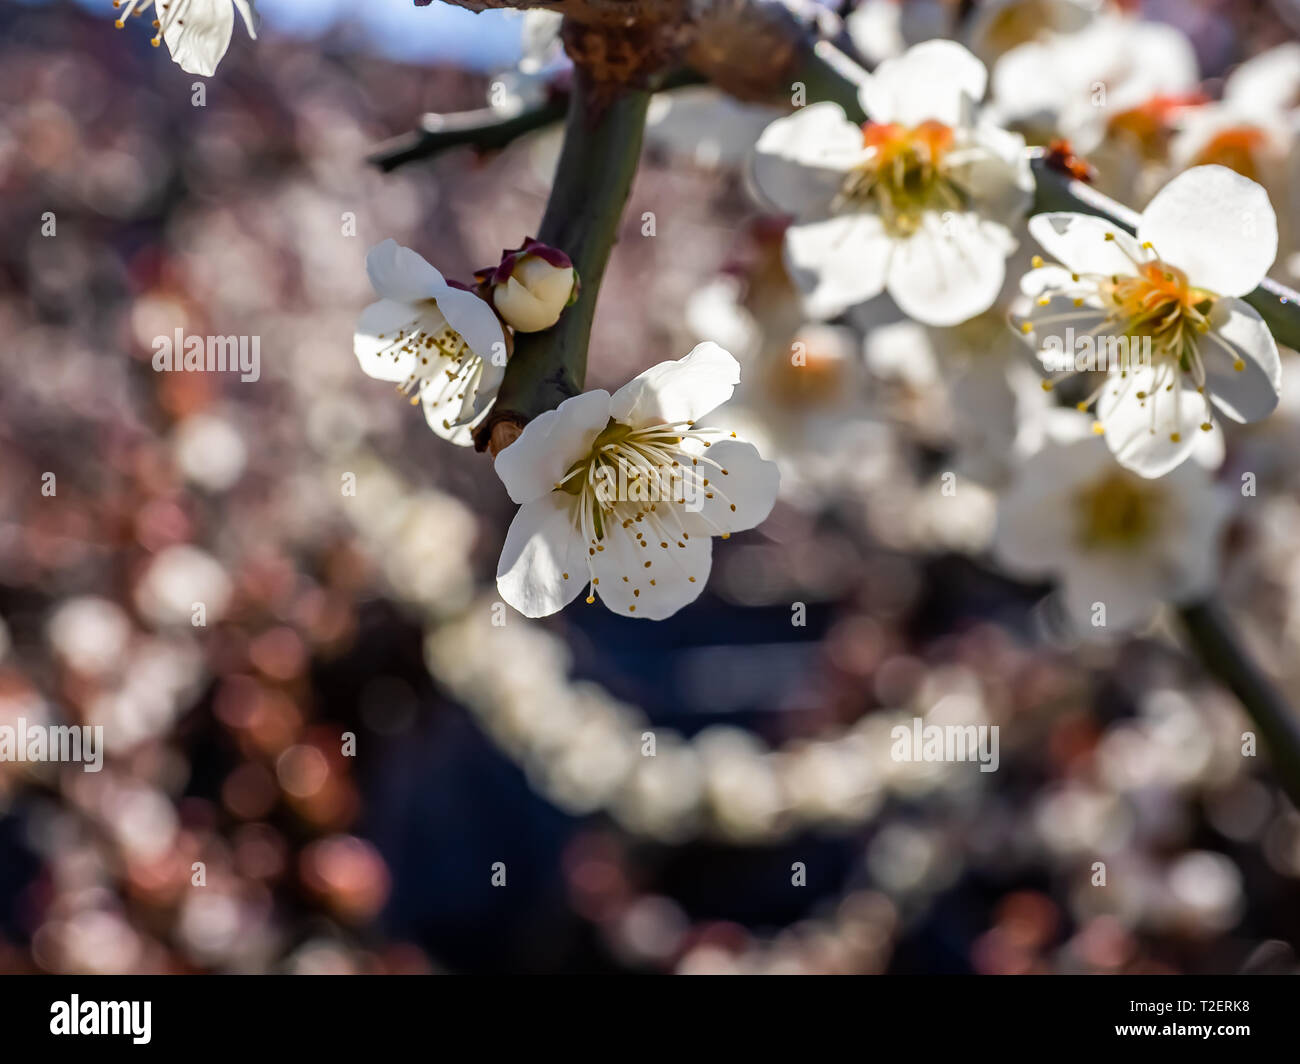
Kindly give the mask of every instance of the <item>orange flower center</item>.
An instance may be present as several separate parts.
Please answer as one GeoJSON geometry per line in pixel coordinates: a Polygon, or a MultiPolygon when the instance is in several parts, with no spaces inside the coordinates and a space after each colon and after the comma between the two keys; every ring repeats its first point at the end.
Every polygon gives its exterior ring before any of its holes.
{"type": "Polygon", "coordinates": [[[891,230],[900,235],[909,235],[919,227],[922,212],[926,209],[960,209],[964,202],[964,195],[945,174],[944,161],[955,140],[955,134],[949,126],[934,120],[927,120],[912,128],[894,123],[867,123],[863,128],[863,144],[870,154],[861,166],[850,172],[840,193],[840,203],[877,210],[891,230]]]}
{"type": "Polygon", "coordinates": [[[1139,265],[1136,275],[1116,277],[1102,288],[1125,323],[1128,336],[1149,336],[1158,353],[1175,359],[1186,369],[1190,352],[1196,348],[1197,335],[1208,330],[1208,317],[1216,300],[1213,293],[1191,286],[1185,271],[1157,259],[1139,265]]]}
{"type": "Polygon", "coordinates": [[[1265,146],[1266,134],[1258,128],[1249,126],[1239,126],[1221,131],[1206,144],[1196,157],[1193,165],[1218,164],[1233,170],[1250,179],[1259,182],[1258,154],[1265,146]]]}

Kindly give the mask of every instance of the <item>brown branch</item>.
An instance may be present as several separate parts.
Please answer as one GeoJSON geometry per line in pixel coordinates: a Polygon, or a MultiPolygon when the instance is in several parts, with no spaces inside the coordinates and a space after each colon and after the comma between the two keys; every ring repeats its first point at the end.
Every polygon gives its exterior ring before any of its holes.
{"type": "MultiPolygon", "coordinates": [[[[547,10],[578,22],[590,24],[623,25],[638,21],[664,21],[680,13],[683,6],[680,0],[443,0],[443,2],[477,13],[489,10],[509,9],[520,10],[547,10]]],[[[429,6],[434,0],[414,0],[417,7],[429,6]]]]}

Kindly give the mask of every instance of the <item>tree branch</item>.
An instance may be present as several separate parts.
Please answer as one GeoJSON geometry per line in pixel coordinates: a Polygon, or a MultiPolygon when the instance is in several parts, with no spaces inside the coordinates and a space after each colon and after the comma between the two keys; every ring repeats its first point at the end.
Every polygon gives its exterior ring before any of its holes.
{"type": "Polygon", "coordinates": [[[556,325],[543,332],[518,334],[493,410],[475,435],[479,450],[492,446],[493,454],[510,442],[526,422],[581,391],[585,381],[588,342],[600,284],[638,164],[650,94],[649,90],[593,82],[582,66],[576,69],[567,117],[564,145],[547,207],[537,236],[542,242],[564,250],[573,261],[581,282],[579,299],[563,313],[556,325]]]}
{"type": "MultiPolygon", "coordinates": [[[[433,158],[446,151],[462,145],[483,152],[502,149],[521,136],[563,120],[568,110],[571,92],[568,86],[553,85],[546,101],[508,117],[490,108],[448,114],[429,113],[422,117],[420,128],[381,144],[367,159],[387,173],[407,163],[433,158]]],[[[706,83],[695,70],[680,68],[658,79],[653,88],[656,93],[706,83]]]]}
{"type": "Polygon", "coordinates": [[[1212,600],[1180,608],[1180,613],[1189,637],[1206,669],[1235,694],[1258,727],[1269,749],[1273,765],[1284,788],[1295,805],[1300,808],[1300,721],[1285,699],[1251,658],[1223,608],[1212,600]]]}
{"type": "MultiPolygon", "coordinates": [[[[626,24],[631,21],[648,19],[663,20],[681,7],[680,0],[444,0],[449,4],[477,13],[495,9],[534,10],[547,10],[584,23],[626,24]]],[[[415,7],[429,6],[434,0],[415,0],[415,7]]]]}
{"type": "Polygon", "coordinates": [[[552,93],[544,103],[507,117],[490,108],[446,115],[433,113],[424,115],[419,129],[382,143],[367,159],[386,173],[406,163],[431,157],[458,146],[469,146],[481,151],[489,151],[503,148],[519,137],[562,119],[567,109],[569,95],[561,90],[552,93]]]}

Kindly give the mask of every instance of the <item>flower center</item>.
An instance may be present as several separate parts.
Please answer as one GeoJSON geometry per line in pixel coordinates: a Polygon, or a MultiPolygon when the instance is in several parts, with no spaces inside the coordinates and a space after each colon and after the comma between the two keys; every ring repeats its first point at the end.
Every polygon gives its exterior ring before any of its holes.
{"type": "Polygon", "coordinates": [[[818,336],[815,330],[810,329],[796,335],[789,352],[773,357],[763,376],[762,381],[765,391],[774,402],[790,408],[824,407],[843,397],[850,386],[847,360],[826,346],[837,342],[834,337],[818,336]]]}
{"type": "Polygon", "coordinates": [[[1045,0],[1021,0],[1021,2],[1007,5],[991,19],[986,31],[986,41],[991,50],[999,55],[1017,46],[1035,40],[1043,30],[1053,26],[1053,6],[1045,0]]]}
{"type": "Polygon", "coordinates": [[[1163,159],[1167,151],[1174,124],[1180,111],[1206,101],[1206,97],[1198,92],[1179,95],[1157,94],[1138,106],[1120,112],[1111,117],[1107,125],[1108,133],[1126,140],[1140,151],[1144,159],[1153,161],[1163,159]]]}
{"type": "Polygon", "coordinates": [[[571,466],[556,488],[578,498],[592,520],[595,540],[604,539],[606,520],[621,503],[632,503],[630,519],[639,521],[645,512],[643,505],[679,502],[683,499],[685,479],[688,475],[683,458],[693,470],[696,459],[687,458],[678,451],[684,437],[677,425],[665,424],[637,430],[612,418],[593,442],[589,453],[571,466]]]}
{"type": "Polygon", "coordinates": [[[1135,275],[1119,276],[1101,284],[1102,295],[1114,306],[1113,314],[1123,322],[1126,335],[1130,337],[1149,337],[1157,356],[1175,361],[1183,371],[1189,370],[1196,351],[1198,336],[1209,330],[1209,318],[1216,297],[1208,291],[1190,286],[1185,272],[1158,259],[1153,259],[1140,265],[1135,275]]]}
{"type": "Polygon", "coordinates": [[[1258,153],[1265,147],[1266,137],[1262,130],[1249,126],[1238,126],[1222,131],[1212,138],[1197,155],[1192,165],[1216,164],[1224,166],[1252,180],[1259,182],[1258,153]]]}
{"type": "Polygon", "coordinates": [[[838,204],[857,209],[873,209],[879,212],[892,234],[905,236],[915,232],[926,209],[961,209],[966,201],[963,192],[947,175],[944,163],[955,139],[953,130],[943,123],[928,120],[913,128],[891,123],[867,123],[863,128],[865,160],[848,174],[837,198],[838,204]]]}
{"type": "Polygon", "coordinates": [[[1077,528],[1080,545],[1089,549],[1116,549],[1134,547],[1151,537],[1158,526],[1161,510],[1159,497],[1151,490],[1150,485],[1120,471],[1112,471],[1102,479],[1083,488],[1074,498],[1079,520],[1077,528]]]}
{"type": "MultiPolygon", "coordinates": [[[[404,355],[414,356],[414,366],[410,377],[398,386],[400,391],[408,394],[431,378],[438,363],[445,358],[455,364],[456,369],[447,368],[443,371],[449,381],[454,381],[475,367],[477,358],[461,335],[449,325],[437,306],[436,300],[429,299],[418,305],[423,312],[392,334],[379,334],[377,338],[386,342],[380,354],[390,354],[396,362],[404,355]]],[[[420,401],[417,395],[412,397],[412,405],[420,401]]]]}
{"type": "MultiPolygon", "coordinates": [[[[705,453],[693,454],[681,449],[686,439],[700,441],[705,449],[728,434],[717,428],[695,429],[693,422],[665,423],[635,428],[610,418],[592,443],[589,452],[573,464],[553,489],[573,496],[573,524],[587,544],[587,561],[591,588],[599,584],[596,557],[606,551],[609,535],[625,533],[638,549],[645,550],[643,568],[652,569],[654,550],[686,549],[690,536],[686,525],[725,537],[729,534],[709,516],[711,505],[726,507],[734,514],[737,508],[720,486],[730,472],[705,453]]],[[[626,573],[621,578],[630,582],[634,573],[626,573]]],[[[585,601],[595,602],[591,590],[585,601]]],[[[656,579],[645,575],[653,587],[656,579]]]]}

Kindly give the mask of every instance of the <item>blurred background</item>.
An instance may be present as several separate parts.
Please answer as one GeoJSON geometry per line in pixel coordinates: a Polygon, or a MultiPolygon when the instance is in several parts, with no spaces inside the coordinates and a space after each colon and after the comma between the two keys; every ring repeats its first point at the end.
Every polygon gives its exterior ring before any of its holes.
{"type": "MultiPolygon", "coordinates": [[[[494,608],[496,559],[513,510],[486,457],[444,444],[391,388],[361,375],[350,347],[356,316],[373,297],[363,268],[367,248],[392,236],[461,281],[536,229],[558,148],[558,129],[543,130],[489,156],[462,149],[382,175],[365,156],[431,112],[522,106],[565,77],[559,59],[523,64],[523,19],[396,0],[263,0],[256,44],[240,28],[200,107],[192,84],[137,24],[115,31],[110,0],[0,3],[0,720],[103,725],[105,767],[0,762],[0,972],[162,972],[1215,972],[1295,970],[1300,933],[1300,820],[1261,758],[1241,757],[1242,709],[1203,675],[1166,617],[1125,641],[1075,643],[1039,589],[1004,580],[983,560],[1020,395],[1014,371],[966,368],[943,384],[927,332],[900,332],[888,309],[831,326],[806,326],[779,263],[780,227],[746,195],[742,159],[774,112],[693,89],[659,99],[597,313],[588,387],[613,386],[708,335],[747,362],[735,415],[783,465],[783,498],[766,524],[720,547],[703,597],[668,621],[650,625],[579,604],[540,623],[494,608]],[[889,728],[914,718],[1001,727],[1001,767],[891,761],[889,728]],[[260,337],[261,377],[152,371],[153,339],[176,331],[260,337]],[[792,336],[804,339],[814,371],[794,386],[779,373],[792,336]],[[973,487],[941,500],[937,478],[955,468],[970,474],[973,487]]],[[[1293,697],[1300,695],[1300,483],[1294,470],[1300,401],[1290,386],[1278,415],[1233,439],[1222,477],[1258,471],[1260,499],[1231,526],[1222,591],[1262,662],[1293,697]]],[[[1205,107],[1237,65],[1300,30],[1294,4],[1187,0],[1125,5],[1126,15],[1176,24],[1195,51],[1205,107]]],[[[1137,207],[1179,165],[1170,109],[1143,103],[1107,126],[1102,186],[1137,207]]],[[[971,5],[928,4],[956,21],[971,5]]]]}

